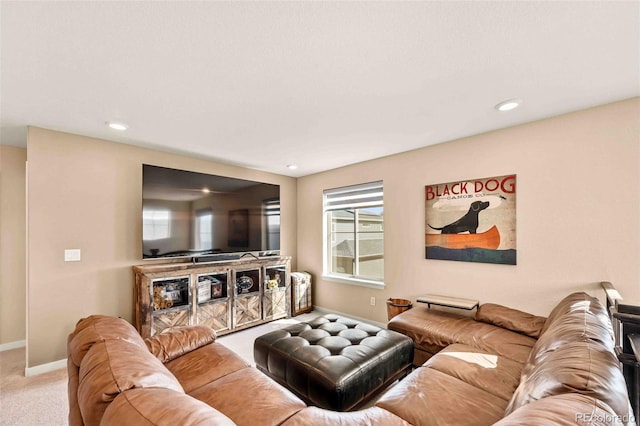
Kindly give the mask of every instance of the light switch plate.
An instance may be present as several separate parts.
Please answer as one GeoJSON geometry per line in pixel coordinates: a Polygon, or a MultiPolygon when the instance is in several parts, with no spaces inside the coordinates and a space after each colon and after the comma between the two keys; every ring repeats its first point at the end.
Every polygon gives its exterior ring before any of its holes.
{"type": "Polygon", "coordinates": [[[65,249],[64,254],[64,260],[67,261],[80,261],[81,259],[81,249],[65,249]]]}

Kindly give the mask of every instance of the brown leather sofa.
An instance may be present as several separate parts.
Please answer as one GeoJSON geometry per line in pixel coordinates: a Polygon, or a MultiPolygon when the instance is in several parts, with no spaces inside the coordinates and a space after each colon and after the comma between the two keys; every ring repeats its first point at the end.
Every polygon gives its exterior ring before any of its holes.
{"type": "Polygon", "coordinates": [[[565,297],[546,320],[496,305],[482,305],[475,319],[419,308],[412,309],[394,318],[388,326],[417,338],[416,350],[431,354],[426,362],[384,393],[371,408],[352,412],[336,412],[308,406],[289,391],[246,363],[242,358],[216,341],[213,330],[202,326],[180,328],[143,340],[131,325],[120,318],[93,316],[80,320],[68,339],[69,425],[223,425],[227,424],[250,425],[455,425],[620,424],[634,425],[625,386],[613,349],[611,327],[604,308],[594,299],[581,292],[565,297]]]}

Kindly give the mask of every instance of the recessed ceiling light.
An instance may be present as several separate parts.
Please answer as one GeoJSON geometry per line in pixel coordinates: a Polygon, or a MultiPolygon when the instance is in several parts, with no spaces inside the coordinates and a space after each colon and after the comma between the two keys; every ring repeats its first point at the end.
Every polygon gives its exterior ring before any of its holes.
{"type": "Polygon", "coordinates": [[[120,131],[124,131],[128,129],[129,127],[126,123],[114,121],[107,121],[106,123],[111,129],[120,131]]]}
{"type": "Polygon", "coordinates": [[[287,168],[291,170],[295,170],[299,167],[295,164],[290,164],[286,166],[288,167],[287,168]]]}
{"type": "Polygon", "coordinates": [[[506,100],[495,105],[495,109],[502,112],[510,111],[518,107],[523,102],[519,99],[509,99],[511,100],[506,100]]]}

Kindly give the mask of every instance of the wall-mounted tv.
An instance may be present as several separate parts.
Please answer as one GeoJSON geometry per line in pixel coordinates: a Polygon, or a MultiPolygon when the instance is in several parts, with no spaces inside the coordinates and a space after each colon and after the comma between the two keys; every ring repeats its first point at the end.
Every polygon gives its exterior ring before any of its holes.
{"type": "Polygon", "coordinates": [[[193,257],[196,262],[198,257],[206,256],[221,257],[250,253],[257,255],[279,254],[280,245],[280,186],[272,184],[143,164],[142,177],[142,197],[143,259],[193,257]]]}

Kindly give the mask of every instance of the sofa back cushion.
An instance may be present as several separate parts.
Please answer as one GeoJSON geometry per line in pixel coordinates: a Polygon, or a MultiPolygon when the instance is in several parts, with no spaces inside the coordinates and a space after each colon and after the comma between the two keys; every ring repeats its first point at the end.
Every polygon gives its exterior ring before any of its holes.
{"type": "Polygon", "coordinates": [[[100,423],[104,412],[110,403],[121,393],[131,389],[153,387],[166,388],[180,393],[184,393],[182,386],[160,361],[147,350],[146,346],[119,339],[108,339],[92,345],[83,358],[79,371],[77,397],[80,410],[84,424],[91,425],[100,423]]]}
{"type": "Polygon", "coordinates": [[[507,414],[524,405],[550,396],[568,393],[576,393],[592,396],[607,403],[614,411],[620,415],[628,414],[629,403],[624,379],[619,369],[617,358],[613,353],[587,341],[569,342],[554,351],[549,352],[544,356],[539,358],[539,362],[519,385],[506,411],[507,414]]]}
{"type": "MultiPolygon", "coordinates": [[[[577,292],[569,295],[559,302],[547,318],[540,334],[544,334],[549,328],[560,323],[566,322],[568,317],[569,319],[573,313],[573,318],[585,318],[584,312],[588,314],[588,318],[595,320],[599,323],[604,324],[608,324],[610,328],[610,321],[605,307],[600,303],[598,299],[583,292],[577,292]]],[[[611,337],[613,340],[613,332],[611,328],[610,331],[611,337]]]]}
{"type": "Polygon", "coordinates": [[[542,334],[532,349],[521,376],[521,381],[506,410],[507,415],[527,404],[550,396],[568,393],[576,393],[589,396],[604,402],[620,416],[628,416],[629,402],[625,382],[619,367],[617,358],[614,352],[611,327],[607,316],[602,316],[604,309],[597,299],[591,297],[585,293],[574,293],[566,298],[553,310],[546,323],[542,334]]]}
{"type": "Polygon", "coordinates": [[[534,315],[521,311],[500,305],[491,303],[486,303],[479,306],[475,316],[475,320],[491,324],[532,337],[537,338],[540,336],[541,330],[545,323],[546,318],[534,315]]]}
{"type": "Polygon", "coordinates": [[[531,350],[523,371],[523,379],[549,354],[561,348],[570,342],[580,341],[587,341],[597,343],[600,347],[613,352],[614,344],[612,326],[604,308],[597,299],[590,296],[585,293],[581,292],[571,294],[562,300],[554,309],[542,329],[542,333],[531,350]]]}

